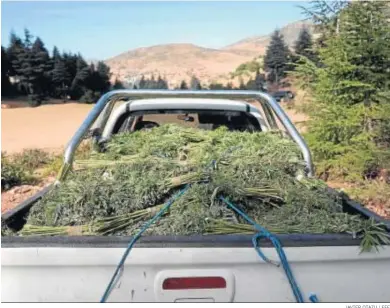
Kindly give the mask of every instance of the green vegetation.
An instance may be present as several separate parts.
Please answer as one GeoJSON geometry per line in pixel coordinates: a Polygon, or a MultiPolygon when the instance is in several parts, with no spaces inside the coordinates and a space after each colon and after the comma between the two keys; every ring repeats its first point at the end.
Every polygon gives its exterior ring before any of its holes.
{"type": "Polygon", "coordinates": [[[12,155],[12,160],[18,163],[26,172],[33,173],[35,169],[41,168],[44,166],[48,164],[48,162],[52,159],[48,153],[42,150],[36,149],[27,149],[17,154],[12,155]]]}
{"type": "Polygon", "coordinates": [[[51,164],[55,157],[50,155],[42,150],[34,149],[27,149],[23,151],[23,152],[11,155],[8,155],[4,152],[2,152],[1,157],[1,169],[2,177],[1,182],[2,190],[7,190],[15,186],[26,184],[34,184],[41,179],[41,175],[37,175],[36,171],[45,167],[51,164]]]}
{"type": "Polygon", "coordinates": [[[268,73],[267,78],[269,82],[274,83],[278,86],[282,81],[282,79],[286,77],[287,72],[290,68],[290,63],[292,60],[292,56],[290,51],[284,40],[283,36],[278,29],[276,30],[271,37],[271,41],[267,49],[266,54],[264,58],[264,67],[267,73],[268,73]]]}
{"type": "MultiPolygon", "coordinates": [[[[342,178],[354,181],[360,181],[378,173],[379,168],[388,168],[390,164],[390,142],[389,137],[390,107],[389,101],[390,97],[390,43],[389,36],[390,30],[389,17],[386,13],[386,3],[378,1],[374,2],[351,2],[344,8],[324,17],[326,24],[321,44],[317,49],[319,56],[319,64],[315,63],[302,55],[293,75],[299,80],[299,85],[306,88],[313,97],[312,103],[306,108],[310,118],[307,124],[308,132],[306,136],[315,158],[318,174],[327,178],[342,178]]],[[[312,15],[321,16],[322,9],[312,15]]]]}
{"type": "MultiPolygon", "coordinates": [[[[216,83],[214,82],[210,84],[209,87],[210,90],[224,90],[225,88],[225,86],[221,83],[216,83]]],[[[230,82],[230,89],[232,89],[232,86],[230,82]]]]}
{"type": "Polygon", "coordinates": [[[187,90],[188,88],[187,84],[183,79],[180,84],[179,89],[183,90],[187,90]]]}
{"type": "Polygon", "coordinates": [[[34,38],[27,29],[25,31],[23,40],[14,33],[11,33],[10,44],[7,48],[2,47],[2,95],[28,95],[31,106],[37,106],[41,104],[45,98],[49,97],[54,98],[60,98],[66,101],[69,96],[72,99],[91,103],[95,102],[97,98],[110,89],[111,85],[109,80],[110,76],[109,67],[102,62],[98,62],[96,67],[92,64],[88,65],[80,54],[65,53],[60,54],[57,47],[54,47],[51,57],[43,42],[39,37],[34,38]],[[14,84],[9,81],[12,76],[14,84]]]}
{"type": "Polygon", "coordinates": [[[243,63],[236,68],[234,72],[230,73],[231,78],[239,77],[244,75],[245,76],[251,76],[256,72],[263,69],[263,57],[259,56],[259,57],[253,59],[253,60],[243,63]]]}
{"type": "Polygon", "coordinates": [[[294,45],[294,51],[297,56],[298,54],[298,58],[295,61],[299,60],[299,56],[303,56],[314,62],[317,62],[317,55],[314,49],[314,47],[311,34],[307,28],[304,28],[300,31],[299,36],[294,45]]]}
{"type": "Polygon", "coordinates": [[[138,89],[168,89],[168,82],[163,78],[159,75],[157,79],[156,80],[153,74],[152,77],[150,79],[146,79],[143,75],[141,78],[138,84],[138,89]]]}
{"type": "Polygon", "coordinates": [[[15,186],[16,186],[20,185],[26,181],[26,174],[20,165],[12,161],[7,157],[5,153],[1,152],[1,187],[2,191],[7,190],[15,186]]]}
{"type": "Polygon", "coordinates": [[[311,0],[307,6],[301,6],[302,10],[306,17],[311,19],[315,26],[316,31],[319,35],[319,38],[315,42],[318,47],[322,47],[326,45],[325,41],[332,36],[337,35],[340,30],[340,16],[339,12],[348,6],[348,1],[342,0],[329,1],[317,0],[311,0]]]}
{"type": "Polygon", "coordinates": [[[170,197],[186,184],[191,184],[190,189],[176,201],[160,222],[148,230],[148,234],[210,234],[250,233],[254,230],[225,206],[218,197],[223,195],[241,207],[260,224],[278,233],[352,233],[364,240],[362,249],[368,250],[377,243],[387,243],[386,233],[380,225],[343,212],[341,197],[336,193],[329,191],[322,181],[296,177],[304,172],[305,165],[295,143],[276,134],[270,133],[231,132],[224,128],[208,131],[171,125],[164,125],[151,130],[117,135],[108,144],[106,153],[94,153],[86,159],[76,160],[76,168],[60,186],[56,187],[31,209],[26,227],[20,233],[26,235],[49,235],[112,234],[119,235],[134,234],[148,218],[152,217],[170,197]]]}
{"type": "Polygon", "coordinates": [[[116,78],[113,86],[114,91],[115,90],[119,89],[123,89],[125,88],[122,82],[117,79],[116,78]]]}
{"type": "MultiPolygon", "coordinates": [[[[7,190],[15,186],[27,184],[32,185],[49,176],[55,176],[61,168],[63,161],[63,157],[61,154],[57,155],[49,153],[39,149],[26,149],[19,153],[8,155],[4,152],[1,153],[1,184],[2,190],[7,190]]],[[[82,143],[76,153],[77,159],[84,159],[89,156],[92,151],[91,143],[87,142],[86,143],[82,143]]]]}
{"type": "Polygon", "coordinates": [[[1,86],[3,95],[7,95],[14,94],[15,90],[10,81],[8,76],[12,66],[11,65],[10,61],[5,48],[1,45],[1,86]]]}
{"type": "Polygon", "coordinates": [[[247,83],[245,87],[249,90],[260,91],[265,91],[265,76],[264,74],[260,74],[260,72],[261,71],[257,70],[254,79],[250,78],[247,83]]]}
{"type": "Polygon", "coordinates": [[[15,186],[26,184],[35,184],[44,178],[50,175],[54,175],[60,168],[62,161],[62,157],[57,155],[51,155],[44,151],[37,149],[26,149],[20,153],[9,155],[3,152],[1,158],[1,170],[2,176],[1,185],[3,190],[7,190],[15,186]]]}
{"type": "Polygon", "coordinates": [[[197,77],[193,76],[192,77],[190,81],[190,89],[193,90],[200,90],[202,89],[200,81],[197,77]]]}

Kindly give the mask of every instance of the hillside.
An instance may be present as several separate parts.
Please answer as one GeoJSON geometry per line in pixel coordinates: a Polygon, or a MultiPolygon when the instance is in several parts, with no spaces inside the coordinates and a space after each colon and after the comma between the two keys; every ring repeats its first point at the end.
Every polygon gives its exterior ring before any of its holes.
{"type": "MultiPolygon", "coordinates": [[[[268,43],[269,45],[271,34],[268,35],[258,36],[247,38],[225,47],[223,50],[232,51],[239,53],[246,54],[250,54],[253,56],[261,55],[265,54],[268,43]]],[[[298,37],[300,30],[305,27],[309,29],[312,34],[313,32],[313,24],[308,21],[299,21],[290,24],[280,29],[280,30],[283,35],[288,46],[292,48],[294,43],[298,37]]]]}
{"type": "MultiPolygon", "coordinates": [[[[270,40],[270,35],[265,35],[248,38],[220,49],[214,49],[206,48],[190,44],[171,44],[151,46],[128,51],[105,61],[110,67],[113,74],[113,79],[117,78],[123,81],[132,82],[139,79],[142,74],[148,77],[154,74],[164,76],[169,82],[169,87],[174,87],[178,85],[181,80],[189,80],[193,74],[196,76],[205,84],[215,81],[226,83],[229,79],[228,74],[235,70],[239,65],[265,53],[268,44],[270,40]]],[[[291,46],[298,36],[300,30],[304,27],[308,27],[312,30],[312,25],[308,22],[300,21],[287,25],[280,30],[284,35],[287,43],[291,46]]]]}
{"type": "Polygon", "coordinates": [[[160,74],[170,81],[170,86],[179,84],[181,80],[188,80],[192,75],[196,75],[201,81],[206,83],[210,82],[212,78],[218,78],[221,74],[225,74],[243,62],[247,61],[248,57],[233,52],[221,50],[205,48],[190,44],[170,44],[166,45],[160,45],[144,48],[139,48],[122,54],[106,61],[114,75],[118,76],[119,79],[130,81],[143,75],[148,76],[152,74],[156,76],[160,74]]]}

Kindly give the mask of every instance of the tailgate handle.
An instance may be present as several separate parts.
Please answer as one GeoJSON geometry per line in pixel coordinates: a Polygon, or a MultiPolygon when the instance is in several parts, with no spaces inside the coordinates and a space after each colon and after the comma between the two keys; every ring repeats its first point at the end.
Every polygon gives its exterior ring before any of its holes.
{"type": "Polygon", "coordinates": [[[161,302],[229,302],[233,301],[235,290],[235,278],[232,272],[228,269],[188,268],[183,268],[179,269],[165,270],[157,272],[154,283],[154,289],[156,301],[161,302]]]}
{"type": "Polygon", "coordinates": [[[166,278],[163,282],[162,286],[163,290],[178,290],[199,289],[222,289],[226,288],[226,280],[222,277],[173,277],[171,278],[166,278]]]}

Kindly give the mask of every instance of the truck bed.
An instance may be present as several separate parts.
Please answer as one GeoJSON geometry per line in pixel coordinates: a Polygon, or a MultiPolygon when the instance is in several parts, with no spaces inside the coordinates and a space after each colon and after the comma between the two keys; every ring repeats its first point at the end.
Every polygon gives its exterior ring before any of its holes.
{"type": "MultiPolygon", "coordinates": [[[[251,235],[210,235],[206,236],[147,236],[140,239],[126,261],[120,280],[111,294],[109,301],[120,302],[189,302],[193,301],[208,302],[294,302],[295,299],[283,269],[263,262],[252,247],[251,235]],[[187,286],[170,288],[166,281],[176,281],[181,278],[209,279],[214,284],[202,289],[194,289],[187,286]]],[[[2,240],[2,300],[6,302],[95,302],[99,301],[121,257],[131,238],[116,236],[15,237],[6,235],[2,240]]],[[[278,235],[299,285],[307,301],[310,293],[316,293],[320,301],[331,302],[390,302],[390,295],[386,282],[390,276],[390,246],[379,247],[379,251],[360,254],[360,241],[347,234],[291,234],[278,235]]],[[[23,227],[25,217],[32,205],[47,192],[47,188],[2,217],[3,222],[17,229],[23,227]]],[[[344,210],[385,223],[390,231],[390,223],[351,200],[345,199],[344,210]]],[[[268,241],[260,241],[264,253],[273,260],[278,260],[276,251],[268,241]]]]}

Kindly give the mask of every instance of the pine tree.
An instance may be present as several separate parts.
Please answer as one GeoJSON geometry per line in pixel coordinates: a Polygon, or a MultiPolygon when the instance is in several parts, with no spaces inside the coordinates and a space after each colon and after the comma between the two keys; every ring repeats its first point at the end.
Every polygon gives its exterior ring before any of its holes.
{"type": "Polygon", "coordinates": [[[80,59],[79,64],[78,76],[80,77],[80,80],[86,80],[80,84],[84,84],[85,88],[91,90],[94,94],[94,98],[101,95],[109,90],[111,86],[110,79],[111,75],[109,67],[103,62],[100,61],[97,63],[96,70],[94,64],[91,64],[88,70],[84,69],[84,65],[81,63],[85,63],[84,59],[80,59]],[[86,77],[86,79],[83,78],[86,77]]]}
{"type": "Polygon", "coordinates": [[[97,71],[100,77],[101,81],[101,88],[99,89],[101,93],[107,92],[109,90],[110,86],[110,76],[111,78],[110,68],[103,62],[99,61],[97,67],[97,71]]]}
{"type": "Polygon", "coordinates": [[[90,75],[90,68],[89,66],[82,56],[79,53],[78,58],[76,64],[76,69],[77,67],[75,79],[81,82],[85,82],[90,75]]]}
{"type": "Polygon", "coordinates": [[[90,98],[95,98],[110,89],[110,68],[102,62],[98,63],[96,69],[94,65],[89,66],[80,54],[74,54],[67,51],[61,55],[57,47],[53,47],[52,58],[45,47],[43,41],[38,37],[34,38],[26,28],[24,34],[23,40],[11,31],[10,44],[6,50],[2,47],[2,85],[5,90],[4,93],[7,93],[9,88],[9,78],[12,77],[21,90],[28,95],[34,105],[38,105],[43,97],[47,95],[54,97],[64,97],[68,95],[68,89],[73,98],[79,99],[82,96],[86,96],[86,101],[90,101],[90,98]]]}
{"type": "Polygon", "coordinates": [[[9,60],[7,55],[6,52],[5,48],[2,45],[1,48],[1,71],[2,77],[4,76],[8,78],[9,74],[10,66],[11,68],[11,63],[9,63],[9,60]]]}
{"type": "Polygon", "coordinates": [[[53,55],[51,60],[52,62],[53,68],[50,75],[52,82],[52,87],[51,92],[53,96],[57,98],[61,98],[65,100],[68,95],[68,90],[70,83],[72,79],[67,69],[65,61],[59,51],[56,45],[53,49],[52,54],[53,55]]]}
{"type": "Polygon", "coordinates": [[[70,82],[68,85],[70,89],[71,85],[71,84],[75,77],[77,72],[77,62],[79,57],[77,55],[70,53],[64,52],[62,56],[67,72],[70,77],[70,82]]]}
{"type": "Polygon", "coordinates": [[[312,37],[308,29],[307,28],[303,28],[300,32],[298,38],[295,43],[294,46],[294,50],[297,55],[306,57],[310,59],[312,61],[317,62],[317,58],[314,50],[313,49],[313,44],[312,37]]]}
{"type": "Polygon", "coordinates": [[[139,90],[140,89],[145,89],[146,87],[146,81],[144,75],[142,75],[138,85],[139,90]]]}
{"type": "Polygon", "coordinates": [[[31,49],[32,55],[32,65],[34,69],[36,81],[36,85],[35,86],[37,91],[43,94],[49,94],[50,88],[51,77],[50,75],[52,70],[52,66],[49,54],[42,41],[38,36],[34,42],[31,49]]]}
{"type": "MultiPolygon", "coordinates": [[[[301,80],[313,97],[313,102],[308,110],[310,118],[307,137],[316,160],[319,173],[346,177],[350,179],[359,180],[377,167],[382,158],[381,153],[389,153],[390,141],[390,108],[389,104],[390,94],[390,41],[388,37],[390,26],[388,19],[384,12],[385,4],[379,1],[368,2],[352,2],[342,10],[335,13],[336,17],[329,17],[330,21],[338,20],[338,30],[337,35],[324,35],[323,45],[318,50],[321,64],[318,68],[313,62],[307,59],[298,65],[293,75],[301,80]]],[[[327,30],[335,25],[331,24],[327,30]]]]}
{"type": "Polygon", "coordinates": [[[289,62],[291,61],[291,57],[290,52],[286,44],[282,35],[279,30],[276,30],[271,37],[271,41],[267,49],[266,54],[264,58],[264,63],[265,69],[268,73],[268,80],[271,82],[275,82],[278,86],[281,81],[285,76],[290,67],[289,62]]]}
{"type": "Polygon", "coordinates": [[[154,77],[154,75],[152,75],[150,79],[146,81],[146,88],[149,89],[156,89],[156,81],[154,77]]]}
{"type": "Polygon", "coordinates": [[[65,100],[68,94],[67,92],[71,78],[67,69],[64,61],[61,57],[57,57],[54,63],[54,67],[52,73],[52,79],[54,87],[53,91],[55,96],[56,97],[60,97],[64,99],[65,100]]]}
{"type": "Polygon", "coordinates": [[[202,88],[199,80],[196,76],[192,76],[190,83],[190,89],[193,90],[201,90],[202,88]]]}
{"type": "Polygon", "coordinates": [[[240,81],[239,88],[237,89],[242,90],[247,90],[247,89],[242,79],[240,77],[240,81]]]}
{"type": "Polygon", "coordinates": [[[312,38],[310,33],[306,27],[302,29],[301,30],[298,37],[298,38],[295,42],[294,46],[294,50],[296,54],[302,55],[306,56],[308,49],[311,49],[313,45],[312,42],[312,38]]]}
{"type": "Polygon", "coordinates": [[[309,7],[301,7],[307,17],[311,18],[315,26],[316,32],[320,33],[320,37],[316,41],[318,45],[324,47],[325,41],[333,36],[337,35],[340,31],[341,15],[339,14],[342,10],[348,6],[349,1],[343,0],[336,0],[332,1],[322,0],[314,0],[310,2],[309,7]]]}
{"type": "Polygon", "coordinates": [[[163,89],[169,89],[169,87],[167,79],[164,77],[163,80],[163,89]]]}
{"type": "Polygon", "coordinates": [[[12,87],[10,82],[9,75],[11,67],[11,64],[8,58],[5,48],[1,45],[1,81],[2,95],[7,95],[11,94],[12,90],[12,87]]]}
{"type": "Polygon", "coordinates": [[[165,79],[161,78],[161,77],[159,74],[157,81],[157,89],[168,89],[168,85],[165,79]]]}
{"type": "Polygon", "coordinates": [[[151,78],[145,78],[144,85],[144,89],[153,89],[154,87],[154,77],[153,74],[151,78]]]}
{"type": "Polygon", "coordinates": [[[31,41],[32,37],[29,31],[25,28],[24,33],[25,37],[23,43],[23,49],[18,53],[17,58],[18,56],[17,62],[21,65],[17,68],[15,68],[21,84],[24,88],[28,96],[33,99],[37,99],[32,97],[35,93],[34,92],[34,86],[33,82],[35,81],[33,69],[33,62],[31,48],[31,41]]]}
{"type": "Polygon", "coordinates": [[[7,57],[11,65],[9,69],[9,76],[15,76],[19,80],[17,71],[19,71],[21,67],[20,54],[25,51],[24,50],[24,46],[22,40],[13,32],[11,32],[10,37],[10,44],[6,51],[7,55],[7,57]]]}
{"type": "Polygon", "coordinates": [[[184,90],[188,89],[187,83],[183,80],[182,80],[180,84],[179,89],[184,90]]]}
{"type": "MultiPolygon", "coordinates": [[[[70,89],[71,93],[71,96],[76,99],[80,98],[86,91],[90,86],[88,83],[89,82],[88,78],[89,78],[91,73],[90,68],[86,62],[81,55],[78,55],[76,63],[76,72],[75,76],[72,81],[70,89]]],[[[100,79],[96,78],[96,82],[95,80],[94,83],[98,83],[100,79]]],[[[90,90],[96,90],[94,86],[94,88],[90,90]]],[[[93,85],[97,87],[99,86],[95,85],[93,85]]]]}
{"type": "Polygon", "coordinates": [[[21,66],[14,67],[19,78],[20,83],[24,86],[31,102],[35,107],[40,104],[47,86],[46,80],[47,78],[46,74],[51,70],[48,66],[49,60],[49,55],[42,42],[38,37],[32,44],[32,36],[27,29],[25,31],[24,48],[18,53],[16,62],[21,66]]]}
{"type": "Polygon", "coordinates": [[[10,60],[12,65],[12,69],[10,75],[14,77],[19,86],[19,90],[26,94],[30,94],[29,77],[25,71],[26,69],[30,67],[29,52],[21,38],[19,38],[16,34],[12,32],[10,39],[10,45],[7,51],[8,57],[10,60]]]}
{"type": "Polygon", "coordinates": [[[25,48],[30,49],[32,48],[32,41],[33,37],[28,29],[24,29],[24,36],[25,36],[24,40],[24,44],[25,48]]]}
{"type": "Polygon", "coordinates": [[[59,58],[61,58],[61,55],[57,47],[55,45],[52,52],[53,57],[52,55],[52,57],[54,61],[58,59],[59,58]]]}
{"type": "Polygon", "coordinates": [[[113,87],[114,91],[116,89],[124,89],[124,86],[122,82],[116,78],[114,84],[113,83],[113,87]]]}
{"type": "Polygon", "coordinates": [[[231,82],[228,82],[225,88],[227,90],[232,90],[233,88],[233,86],[231,82]]]}

